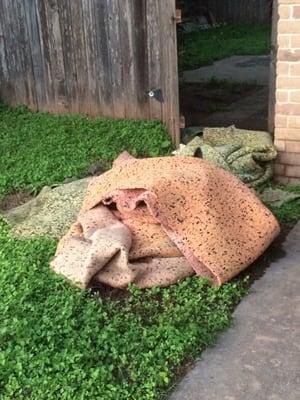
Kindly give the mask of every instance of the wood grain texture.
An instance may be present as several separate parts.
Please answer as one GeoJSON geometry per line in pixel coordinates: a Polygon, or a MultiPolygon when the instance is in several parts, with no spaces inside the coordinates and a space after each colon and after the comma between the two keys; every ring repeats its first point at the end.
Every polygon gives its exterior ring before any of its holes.
{"type": "Polygon", "coordinates": [[[175,0],[0,0],[0,99],[11,105],[25,104],[32,109],[60,113],[80,113],[118,118],[149,119],[161,120],[166,124],[173,139],[177,144],[179,139],[179,115],[175,0]],[[154,89],[162,89],[163,103],[149,96],[149,92],[154,89]]]}

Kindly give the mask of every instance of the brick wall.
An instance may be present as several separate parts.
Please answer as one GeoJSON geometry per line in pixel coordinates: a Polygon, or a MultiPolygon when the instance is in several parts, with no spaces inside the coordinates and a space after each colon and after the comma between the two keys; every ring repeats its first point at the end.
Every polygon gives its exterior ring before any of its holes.
{"type": "Polygon", "coordinates": [[[275,173],[279,181],[286,183],[288,182],[293,183],[300,180],[300,0],[278,0],[278,13],[274,13],[277,20],[277,52],[276,75],[275,106],[275,144],[279,152],[279,156],[275,165],[275,173]]]}

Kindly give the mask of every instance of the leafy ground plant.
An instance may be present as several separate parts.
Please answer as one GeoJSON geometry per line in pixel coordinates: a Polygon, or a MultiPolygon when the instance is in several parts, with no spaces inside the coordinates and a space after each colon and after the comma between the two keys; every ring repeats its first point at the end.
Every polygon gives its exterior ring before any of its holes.
{"type": "MultiPolygon", "coordinates": [[[[90,399],[121,400],[159,399],[170,385],[178,366],[213,342],[218,332],[228,326],[232,309],[242,296],[244,289],[239,283],[231,283],[219,288],[213,288],[203,279],[191,278],[165,289],[139,290],[133,286],[118,300],[75,288],[50,270],[49,261],[53,256],[57,243],[45,239],[27,240],[17,240],[10,236],[8,227],[0,218],[0,400],[90,399]]],[[[125,150],[138,155],[152,155],[167,154],[172,146],[162,124],[154,122],[116,121],[101,118],[93,119],[77,116],[54,116],[43,113],[32,113],[24,108],[13,109],[1,105],[0,112],[0,137],[1,159],[0,195],[4,195],[22,189],[37,191],[44,185],[59,182],[70,176],[81,176],[92,162],[100,158],[110,163],[120,151],[125,150]]]]}
{"type": "MultiPolygon", "coordinates": [[[[294,200],[289,202],[285,204],[280,207],[274,207],[273,206],[272,211],[279,220],[284,223],[292,223],[292,224],[300,220],[300,199],[296,199],[294,200]]],[[[300,194],[300,185],[276,185],[281,189],[290,192],[298,194],[300,194]]]]}
{"type": "MultiPolygon", "coordinates": [[[[230,324],[232,310],[245,292],[243,284],[235,281],[218,288],[211,287],[204,279],[190,278],[168,288],[140,290],[133,286],[119,298],[101,296],[101,292],[81,291],[50,271],[49,261],[53,256],[57,243],[44,239],[18,240],[10,236],[9,227],[0,218],[0,400],[74,400],[145,400],[161,399],[170,386],[178,368],[188,359],[199,354],[204,348],[213,343],[218,332],[230,324]]],[[[123,149],[140,154],[166,154],[170,148],[170,142],[163,127],[157,123],[118,121],[69,116],[57,117],[46,114],[31,113],[24,109],[13,110],[3,106],[1,110],[0,149],[5,149],[0,160],[1,170],[0,188],[2,194],[25,188],[39,189],[42,185],[55,183],[70,175],[81,174],[96,156],[109,161],[123,149]]]]}
{"type": "Polygon", "coordinates": [[[61,182],[68,177],[80,177],[84,175],[91,164],[100,159],[109,164],[121,151],[126,150],[137,156],[155,156],[167,154],[171,148],[171,142],[165,128],[160,122],[142,121],[114,120],[107,118],[92,118],[76,115],[53,115],[46,113],[32,113],[24,107],[12,108],[0,104],[0,171],[0,197],[13,191],[22,190],[37,191],[45,185],[61,182]]]}
{"type": "Polygon", "coordinates": [[[215,61],[235,55],[256,55],[269,54],[271,47],[271,27],[268,25],[254,25],[245,24],[241,25],[225,25],[221,27],[189,33],[180,33],[178,37],[179,50],[178,48],[179,67],[180,71],[185,70],[198,68],[202,66],[211,64],[215,61]]]}
{"type": "Polygon", "coordinates": [[[186,358],[197,354],[205,347],[212,344],[218,332],[228,326],[232,309],[243,294],[242,285],[231,283],[218,288],[211,287],[205,280],[194,278],[187,279],[178,284],[165,289],[140,290],[132,286],[123,300],[104,299],[89,291],[82,291],[73,287],[49,269],[48,263],[55,249],[55,242],[43,240],[14,240],[9,235],[9,227],[0,222],[0,285],[1,289],[0,310],[1,319],[0,334],[0,399],[50,399],[88,399],[123,400],[158,399],[170,384],[175,370],[186,358]]]}

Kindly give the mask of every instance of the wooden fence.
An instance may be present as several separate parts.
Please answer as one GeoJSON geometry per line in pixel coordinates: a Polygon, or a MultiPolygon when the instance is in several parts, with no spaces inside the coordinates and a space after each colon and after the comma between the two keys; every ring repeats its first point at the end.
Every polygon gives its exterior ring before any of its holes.
{"type": "Polygon", "coordinates": [[[166,124],[175,141],[179,139],[179,116],[175,0],[0,0],[0,99],[12,105],[25,104],[35,110],[41,110],[60,113],[83,113],[121,118],[160,119],[166,124]],[[154,89],[155,97],[150,97],[149,92],[154,89]]]}

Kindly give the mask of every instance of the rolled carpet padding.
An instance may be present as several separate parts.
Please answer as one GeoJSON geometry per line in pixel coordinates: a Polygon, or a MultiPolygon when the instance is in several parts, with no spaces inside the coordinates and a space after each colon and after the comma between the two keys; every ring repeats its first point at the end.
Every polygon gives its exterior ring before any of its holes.
{"type": "Polygon", "coordinates": [[[92,180],[87,190],[80,213],[76,222],[59,244],[56,255],[51,264],[55,271],[64,275],[80,286],[86,288],[95,281],[103,282],[115,287],[124,287],[130,283],[135,283],[141,287],[147,287],[155,285],[166,286],[194,272],[200,276],[206,276],[214,283],[220,285],[234,277],[253,262],[269,245],[279,232],[279,225],[272,213],[263,205],[252,190],[248,188],[237,178],[230,173],[201,159],[185,157],[171,157],[140,159],[122,157],[116,162],[111,170],[92,180]]]}
{"type": "Polygon", "coordinates": [[[198,156],[217,165],[239,177],[243,182],[252,187],[258,187],[272,178],[273,172],[272,162],[276,159],[277,153],[271,134],[267,132],[238,129],[234,126],[224,128],[204,128],[202,136],[197,136],[186,145],[181,145],[173,154],[181,156],[198,156]]]}

